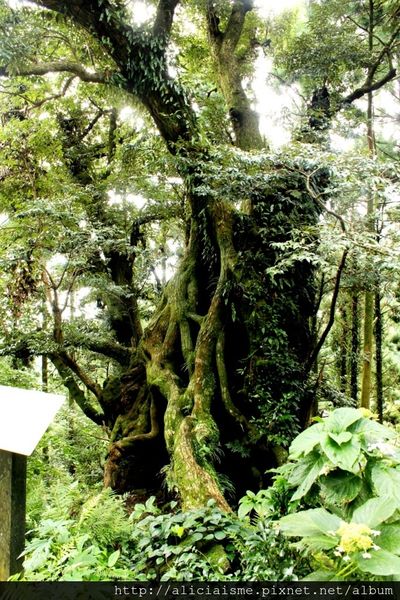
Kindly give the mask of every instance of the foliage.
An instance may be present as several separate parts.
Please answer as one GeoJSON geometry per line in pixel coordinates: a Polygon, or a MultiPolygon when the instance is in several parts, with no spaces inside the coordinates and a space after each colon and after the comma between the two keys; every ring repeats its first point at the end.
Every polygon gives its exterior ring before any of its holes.
{"type": "MultiPolygon", "coordinates": [[[[303,560],[296,551],[291,550],[285,538],[271,520],[258,515],[253,524],[246,516],[240,517],[222,512],[211,500],[205,508],[178,513],[176,501],[166,506],[163,511],[157,507],[154,496],[143,503],[136,503],[129,518],[124,505],[125,499],[114,495],[109,489],[87,498],[87,488],[69,478],[59,479],[50,483],[51,503],[40,507],[40,516],[30,500],[30,522],[38,521],[28,533],[28,540],[24,554],[24,573],[17,577],[27,580],[104,580],[117,579],[149,581],[162,580],[184,581],[199,580],[295,580],[306,573],[308,562],[303,560]]],[[[37,488],[37,495],[45,492],[45,488],[37,488]]]]}
{"type": "Polygon", "coordinates": [[[398,535],[400,500],[399,491],[400,475],[400,454],[396,445],[397,437],[395,432],[363,415],[363,411],[351,408],[339,408],[331,413],[329,417],[303,431],[293,442],[290,448],[290,462],[281,469],[281,475],[287,478],[288,487],[295,490],[290,499],[289,508],[293,513],[280,518],[280,527],[285,535],[302,538],[297,547],[307,551],[322,570],[312,574],[312,578],[340,579],[375,576],[393,576],[398,574],[400,565],[399,548],[389,535],[398,535]],[[303,506],[319,507],[294,512],[303,506]]]}
{"type": "Polygon", "coordinates": [[[111,490],[104,490],[82,502],[86,491],[78,488],[77,482],[68,489],[64,484],[62,488],[62,503],[56,507],[49,508],[35,528],[28,533],[29,537],[24,553],[24,574],[19,577],[28,580],[40,580],[47,581],[62,580],[66,581],[99,580],[114,578],[128,580],[131,576],[128,561],[122,557],[122,551],[129,539],[130,528],[121,497],[116,496],[111,490]]]}
{"type": "Polygon", "coordinates": [[[392,497],[385,495],[368,500],[354,511],[351,520],[346,521],[322,508],[306,510],[283,517],[280,522],[282,532],[289,537],[302,537],[296,546],[300,549],[305,549],[313,558],[314,563],[320,569],[307,576],[311,580],[380,580],[386,578],[397,581],[400,567],[400,547],[398,542],[400,531],[399,509],[400,503],[392,497]]]}

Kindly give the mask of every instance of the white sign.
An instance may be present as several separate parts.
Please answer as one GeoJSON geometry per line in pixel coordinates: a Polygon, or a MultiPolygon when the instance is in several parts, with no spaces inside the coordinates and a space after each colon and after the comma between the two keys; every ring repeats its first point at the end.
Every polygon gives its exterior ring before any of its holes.
{"type": "Polygon", "coordinates": [[[19,454],[27,455],[31,454],[65,400],[64,396],[37,391],[4,386],[0,386],[0,449],[19,454]]]}

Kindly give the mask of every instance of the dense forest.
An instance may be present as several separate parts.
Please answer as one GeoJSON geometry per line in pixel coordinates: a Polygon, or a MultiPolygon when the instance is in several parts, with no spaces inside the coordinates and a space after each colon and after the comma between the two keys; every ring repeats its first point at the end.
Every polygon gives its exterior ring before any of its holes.
{"type": "Polygon", "coordinates": [[[0,384],[66,393],[67,403],[29,463],[28,534],[25,558],[25,579],[248,580],[338,579],[400,580],[400,454],[397,433],[400,423],[400,178],[399,174],[400,114],[400,6],[398,0],[308,0],[279,11],[270,0],[0,0],[0,289],[0,384]]]}

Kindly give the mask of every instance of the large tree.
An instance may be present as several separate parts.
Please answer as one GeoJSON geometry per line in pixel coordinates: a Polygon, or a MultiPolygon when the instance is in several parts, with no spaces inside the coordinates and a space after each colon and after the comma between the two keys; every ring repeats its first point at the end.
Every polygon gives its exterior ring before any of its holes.
{"type": "MultiPolygon", "coordinates": [[[[121,217],[109,208],[108,193],[118,185],[109,178],[117,167],[116,148],[128,144],[129,134],[116,141],[117,115],[111,100],[98,102],[88,92],[85,110],[93,112],[88,120],[83,107],[58,116],[59,159],[69,171],[69,182],[79,199],[79,214],[63,216],[74,221],[63,249],[70,258],[57,280],[42,261],[40,279],[52,308],[52,343],[35,349],[50,358],[67,388],[86,414],[109,432],[110,442],[105,468],[105,483],[117,489],[154,489],[161,485],[159,473],[163,467],[169,487],[177,493],[185,507],[200,505],[212,497],[222,509],[230,510],[223,488],[228,481],[236,494],[261,484],[266,468],[279,462],[293,435],[307,423],[315,401],[309,375],[321,344],[312,333],[311,322],[316,310],[313,267],[300,257],[280,276],[271,276],[281,245],[300,229],[314,232],[323,205],[320,193],[327,183],[328,173],[307,161],[272,160],[262,153],[263,141],[255,114],[243,82],[263,41],[252,0],[191,2],[186,6],[205,29],[208,41],[188,43],[181,28],[175,35],[180,44],[175,77],[170,63],[179,49],[173,39],[180,0],[158,0],[151,25],[135,26],[135,7],[116,0],[36,0],[37,8],[23,8],[20,15],[2,6],[6,45],[1,72],[21,86],[13,93],[23,95],[26,76],[35,82],[49,74],[65,74],[59,92],[40,93],[35,107],[68,94],[78,80],[82,85],[105,86],[100,98],[123,93],[126,102],[147,111],[169,154],[164,164],[170,178],[174,175],[181,190],[180,218],[184,221],[184,247],[174,275],[161,290],[161,297],[150,319],[144,318],[142,289],[135,278],[145,224],[172,216],[148,211],[124,225],[125,243],[110,243],[110,235],[121,235],[121,217]],[[108,339],[101,339],[82,329],[78,336],[63,319],[65,304],[60,290],[70,291],[81,274],[101,274],[98,301],[108,318],[108,339]],[[110,374],[92,376],[75,351],[75,346],[109,357],[118,367],[110,374]],[[96,241],[79,261],[76,249],[83,237],[82,219],[96,232],[96,241]],[[219,119],[204,121],[206,109],[212,113],[212,95],[218,94],[219,119]],[[197,79],[200,88],[202,73],[211,86],[203,95],[196,90],[193,63],[198,70],[197,79]],[[184,87],[185,69],[191,60],[193,89],[184,87]],[[51,41],[40,39],[43,23],[52,30],[51,41]],[[23,25],[24,19],[36,24],[29,34],[23,25]],[[38,50],[28,38],[36,31],[38,50]]],[[[35,256],[44,246],[34,238],[23,262],[16,260],[14,272],[18,279],[16,306],[37,288],[32,273],[35,256]]],[[[354,90],[347,89],[339,106],[353,101],[396,75],[391,59],[387,77],[376,68],[363,83],[361,71],[354,90]]],[[[37,183],[46,165],[33,159],[28,148],[15,159],[10,149],[10,170],[18,160],[37,183]]],[[[14,352],[28,358],[34,344],[15,344],[14,352]]],[[[28,115],[20,109],[4,118],[24,123],[28,115]]],[[[46,211],[30,215],[39,220],[42,240],[46,211]]],[[[41,192],[36,182],[29,191],[34,201],[41,192]]],[[[378,59],[383,63],[389,54],[387,49],[378,59]]],[[[166,185],[164,203],[170,200],[166,185]]]]}

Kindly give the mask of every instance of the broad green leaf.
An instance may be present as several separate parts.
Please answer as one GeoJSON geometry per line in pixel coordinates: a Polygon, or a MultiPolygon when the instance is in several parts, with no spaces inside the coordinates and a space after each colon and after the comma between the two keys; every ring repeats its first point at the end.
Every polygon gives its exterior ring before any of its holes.
{"type": "Polygon", "coordinates": [[[308,537],[304,540],[307,548],[313,552],[318,552],[324,550],[328,550],[334,548],[338,543],[338,539],[335,537],[321,534],[318,536],[312,536],[308,537]]]}
{"type": "Polygon", "coordinates": [[[372,468],[371,479],[376,494],[379,495],[392,497],[397,500],[399,507],[400,505],[400,471],[394,468],[378,463],[372,468]]]}
{"type": "Polygon", "coordinates": [[[120,556],[120,551],[118,548],[116,551],[111,554],[108,558],[108,567],[111,568],[115,565],[118,560],[120,556]]]}
{"type": "Polygon", "coordinates": [[[387,525],[382,525],[380,528],[380,535],[376,537],[376,544],[383,549],[395,554],[400,554],[400,524],[389,524],[387,525]]]}
{"type": "Polygon", "coordinates": [[[329,531],[335,531],[339,528],[341,521],[338,517],[321,508],[298,512],[300,513],[291,514],[281,518],[279,522],[282,532],[289,536],[303,537],[314,536],[318,537],[322,533],[326,533],[329,531]]]}
{"type": "Polygon", "coordinates": [[[185,531],[185,528],[181,526],[177,525],[171,528],[171,532],[180,538],[182,537],[185,531]]]}
{"type": "Polygon", "coordinates": [[[340,445],[351,440],[353,434],[347,431],[345,431],[338,434],[337,434],[330,432],[328,433],[329,437],[333,440],[339,445],[340,445]]]}
{"type": "Polygon", "coordinates": [[[376,441],[379,442],[386,439],[391,439],[398,436],[396,432],[381,424],[373,420],[363,418],[356,422],[350,427],[350,431],[354,433],[362,433],[368,442],[372,442],[376,441]]]}
{"type": "Polygon", "coordinates": [[[321,493],[327,503],[342,504],[352,501],[360,492],[363,483],[361,478],[347,471],[336,471],[328,475],[321,480],[321,493]]]}
{"type": "MultiPolygon", "coordinates": [[[[323,457],[319,456],[317,461],[310,465],[311,468],[307,469],[304,477],[296,492],[293,495],[291,499],[293,501],[301,499],[310,489],[318,477],[326,461],[325,461],[323,457]]],[[[292,483],[291,479],[288,480],[292,483]]]]}
{"type": "Polygon", "coordinates": [[[298,435],[293,441],[289,449],[289,454],[290,458],[299,458],[302,454],[306,455],[310,453],[313,449],[320,441],[322,428],[322,424],[319,423],[308,428],[298,435]]]}
{"type": "Polygon", "coordinates": [[[323,451],[330,461],[335,465],[346,471],[354,471],[355,464],[360,455],[361,445],[358,439],[354,437],[349,441],[339,445],[330,438],[328,433],[322,440],[321,445],[323,451]]]}
{"type": "Polygon", "coordinates": [[[325,421],[325,430],[336,433],[339,433],[345,430],[351,425],[355,422],[363,418],[361,412],[357,409],[345,407],[334,410],[333,412],[325,421]]]}
{"type": "Polygon", "coordinates": [[[372,528],[374,528],[392,516],[398,506],[397,501],[387,496],[383,496],[375,498],[371,498],[353,512],[352,521],[356,523],[363,523],[372,528]]]}
{"type": "Polygon", "coordinates": [[[378,550],[374,550],[369,553],[371,557],[369,558],[363,558],[362,555],[358,555],[355,560],[360,570],[369,573],[380,576],[398,575],[400,572],[400,557],[393,554],[382,549],[378,550]]]}

